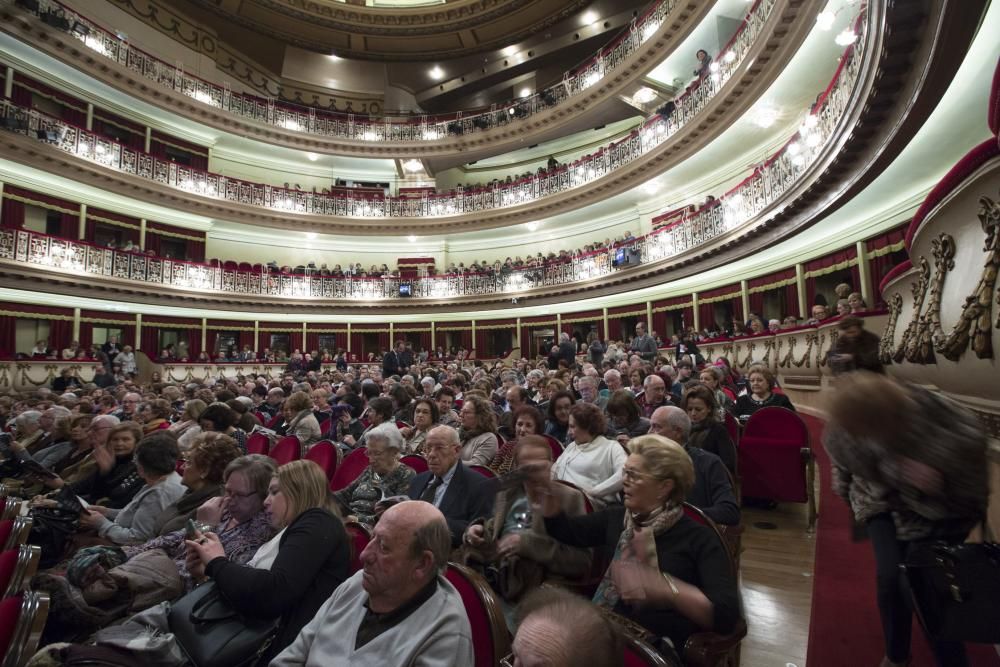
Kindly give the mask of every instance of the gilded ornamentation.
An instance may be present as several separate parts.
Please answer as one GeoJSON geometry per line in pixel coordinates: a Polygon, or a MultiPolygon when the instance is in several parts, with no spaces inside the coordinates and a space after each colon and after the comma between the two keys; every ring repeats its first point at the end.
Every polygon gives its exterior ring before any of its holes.
{"type": "Polygon", "coordinates": [[[773,351],[775,351],[775,342],[772,338],[764,341],[765,353],[762,362],[765,366],[770,366],[770,358],[773,351]]]}
{"type": "Polygon", "coordinates": [[[787,340],[788,347],[788,351],[779,363],[779,366],[785,368],[792,366],[799,368],[803,367],[807,368],[811,368],[811,355],[814,347],[819,339],[819,334],[814,332],[808,332],[805,337],[806,348],[800,359],[796,360],[794,356],[794,350],[797,343],[797,339],[794,335],[787,340]]]}
{"type": "Polygon", "coordinates": [[[734,357],[733,362],[737,368],[746,368],[753,363],[753,354],[756,348],[756,343],[749,342],[746,347],[747,352],[745,357],[741,361],[739,358],[739,348],[734,348],[735,357],[734,357]]]}
{"type": "Polygon", "coordinates": [[[925,311],[923,309],[914,311],[911,322],[916,322],[917,325],[905,349],[905,357],[907,361],[923,364],[935,363],[934,345],[933,341],[944,335],[940,320],[940,305],[944,282],[948,272],[954,267],[955,242],[952,236],[941,232],[932,242],[932,254],[935,268],[933,277],[928,286],[930,300],[925,311]]]}
{"type": "MultiPolygon", "coordinates": [[[[980,280],[972,294],[967,296],[961,313],[958,320],[948,335],[935,338],[935,349],[949,360],[958,361],[970,345],[980,359],[993,358],[991,322],[992,317],[993,294],[1000,263],[1000,204],[987,197],[981,197],[978,217],[986,237],[983,250],[987,255],[980,280]]],[[[995,326],[1000,327],[1000,315],[995,326]]]]}
{"type": "Polygon", "coordinates": [[[889,364],[893,363],[893,344],[898,319],[901,312],[903,302],[900,292],[895,292],[890,298],[888,303],[889,309],[889,317],[880,341],[879,348],[879,353],[880,361],[884,364],[889,364]]]}
{"type": "Polygon", "coordinates": [[[919,273],[918,281],[912,284],[913,306],[913,315],[893,355],[893,362],[900,363],[905,359],[910,360],[907,356],[907,350],[910,345],[910,341],[916,337],[919,324],[919,314],[922,310],[930,279],[930,266],[925,257],[920,257],[918,261],[919,273]]]}

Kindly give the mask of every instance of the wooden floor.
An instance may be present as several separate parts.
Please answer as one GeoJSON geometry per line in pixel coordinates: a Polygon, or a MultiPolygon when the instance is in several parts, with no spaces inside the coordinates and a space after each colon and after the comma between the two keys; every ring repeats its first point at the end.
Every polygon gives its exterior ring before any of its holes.
{"type": "Polygon", "coordinates": [[[743,516],[744,531],[742,543],[741,586],[748,624],[748,637],[742,642],[741,667],[805,667],[811,605],[815,542],[814,536],[807,532],[806,506],[801,504],[783,504],[774,510],[744,509],[743,516]],[[774,523],[775,529],[761,528],[760,523],[774,523]]]}

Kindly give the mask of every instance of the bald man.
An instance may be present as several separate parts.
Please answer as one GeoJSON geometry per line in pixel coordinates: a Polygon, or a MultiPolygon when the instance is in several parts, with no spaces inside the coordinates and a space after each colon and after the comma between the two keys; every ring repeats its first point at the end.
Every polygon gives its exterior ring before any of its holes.
{"type": "Polygon", "coordinates": [[[538,590],[526,599],[519,609],[521,621],[511,645],[515,663],[529,667],[575,667],[579,665],[599,665],[603,667],[620,667],[624,664],[621,640],[616,631],[590,601],[554,587],[538,590]]]}
{"type": "Polygon", "coordinates": [[[443,576],[451,548],[449,528],[441,512],[428,502],[406,501],[387,509],[374,528],[372,538],[361,554],[362,569],[341,585],[290,645],[270,663],[271,667],[350,665],[354,667],[383,667],[387,665],[420,665],[430,667],[462,667],[475,664],[471,629],[460,594],[443,576]]]}

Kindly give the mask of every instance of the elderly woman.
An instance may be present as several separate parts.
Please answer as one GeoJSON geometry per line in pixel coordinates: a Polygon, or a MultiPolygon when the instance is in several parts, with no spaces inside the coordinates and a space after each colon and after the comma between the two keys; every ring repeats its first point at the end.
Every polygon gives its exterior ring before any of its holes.
{"type": "Polygon", "coordinates": [[[607,430],[606,420],[599,408],[590,404],[578,403],[570,410],[570,435],[572,441],[552,467],[553,478],[574,484],[601,506],[616,502],[618,493],[622,488],[621,468],[627,457],[624,449],[616,442],[608,439],[603,435],[607,430]]]}
{"type": "Polygon", "coordinates": [[[525,379],[525,389],[528,395],[528,399],[537,402],[542,398],[542,383],[545,377],[544,372],[538,369],[533,369],[526,374],[525,379]]]}
{"type": "Polygon", "coordinates": [[[719,457],[733,475],[737,475],[737,455],[736,448],[724,424],[718,420],[718,408],[714,394],[710,388],[699,384],[686,391],[680,406],[689,416],[691,423],[691,431],[686,444],[690,447],[698,447],[719,457]]]}
{"type": "Polygon", "coordinates": [[[544,431],[544,435],[552,436],[565,446],[571,438],[569,434],[570,410],[576,402],[573,394],[566,390],[561,390],[551,395],[547,408],[547,419],[544,431]]]}
{"type": "Polygon", "coordinates": [[[168,401],[164,399],[154,399],[143,404],[139,409],[138,418],[142,424],[144,435],[149,435],[161,429],[168,429],[170,426],[169,419],[172,414],[172,407],[168,401]]]}
{"type": "Polygon", "coordinates": [[[29,453],[34,453],[39,447],[45,437],[45,432],[41,429],[40,420],[43,412],[35,410],[28,410],[18,415],[14,422],[14,441],[10,444],[13,451],[22,450],[29,453]]]}
{"type": "Polygon", "coordinates": [[[178,444],[182,452],[188,450],[198,436],[202,433],[199,423],[200,416],[208,405],[200,399],[189,399],[185,404],[179,420],[170,426],[168,430],[178,436],[178,444]]]}
{"type": "Polygon", "coordinates": [[[287,398],[282,407],[282,412],[286,423],[285,430],[286,435],[293,435],[298,438],[301,449],[301,455],[304,456],[312,446],[322,438],[322,433],[318,422],[313,412],[313,400],[306,391],[296,391],[287,398]]]}
{"type": "Polygon", "coordinates": [[[484,397],[471,393],[466,396],[459,414],[461,425],[459,429],[459,437],[462,445],[461,458],[466,464],[487,466],[493,459],[499,447],[499,442],[496,432],[496,417],[491,405],[484,397]]]}
{"type": "Polygon", "coordinates": [[[644,384],[646,376],[646,372],[641,368],[630,368],[628,375],[630,385],[629,390],[636,396],[644,392],[644,384]]]}
{"type": "MultiPolygon", "coordinates": [[[[94,447],[91,454],[96,470],[74,482],[66,485],[72,493],[90,502],[102,501],[103,505],[110,508],[124,508],[132,499],[144,483],[137,473],[134,458],[135,450],[142,437],[140,426],[132,422],[125,422],[109,428],[106,444],[94,447]]],[[[43,503],[42,506],[54,506],[54,501],[48,501],[53,504],[43,503]]]]}
{"type": "MultiPolygon", "coordinates": [[[[933,563],[942,543],[956,545],[965,542],[971,530],[986,518],[989,489],[986,433],[974,415],[938,393],[862,370],[841,377],[828,407],[830,417],[822,439],[833,464],[833,490],[850,505],[857,523],[865,525],[875,556],[876,594],[886,646],[882,667],[909,665],[914,600],[898,566],[910,560],[933,563]]],[[[929,638],[937,665],[969,665],[962,643],[929,638]]]]}
{"type": "Polygon", "coordinates": [[[502,444],[494,458],[487,466],[498,475],[503,475],[511,471],[515,464],[514,460],[517,449],[517,443],[526,436],[541,436],[544,429],[544,418],[539,410],[533,406],[523,405],[513,412],[514,438],[502,444]]]}
{"type": "Polygon", "coordinates": [[[366,448],[369,464],[359,477],[347,487],[334,493],[334,497],[349,511],[348,520],[369,524],[374,524],[377,519],[375,508],[378,502],[385,498],[393,496],[406,495],[411,481],[416,474],[413,470],[400,462],[400,451],[397,443],[393,442],[385,433],[373,432],[366,440],[366,448]]]}
{"type": "Polygon", "coordinates": [[[404,439],[405,452],[422,454],[427,434],[437,423],[439,419],[439,411],[436,401],[429,397],[422,397],[413,402],[413,426],[401,428],[400,432],[404,439]]]}
{"type": "MultiPolygon", "coordinates": [[[[520,484],[499,491],[494,502],[493,516],[488,520],[484,518],[470,524],[463,536],[465,561],[481,564],[495,590],[506,602],[515,603],[526,593],[538,587],[551,575],[571,579],[583,577],[590,570],[591,556],[589,550],[573,547],[559,542],[546,534],[543,516],[533,512],[529,496],[532,482],[530,477],[520,484]]],[[[527,474],[534,470],[547,470],[552,463],[552,451],[545,439],[537,435],[526,435],[518,439],[512,460],[517,469],[527,474]]],[[[583,515],[585,511],[584,497],[579,492],[565,485],[545,486],[555,493],[560,511],[571,517],[583,515]]]]}
{"type": "Polygon", "coordinates": [[[115,358],[115,363],[119,364],[123,373],[128,376],[135,376],[137,369],[135,355],[131,346],[125,345],[120,353],[115,358]]]}
{"type": "MultiPolygon", "coordinates": [[[[621,470],[624,504],[583,516],[566,516],[550,486],[530,493],[545,518],[545,531],[559,542],[578,547],[603,547],[614,552],[613,559],[594,597],[594,602],[643,626],[653,637],[669,639],[673,647],[683,647],[691,634],[701,631],[731,633],[740,616],[737,585],[726,549],[712,529],[685,516],[682,504],[695,479],[692,461],[680,445],[657,435],[640,436],[629,443],[629,454],[621,470]]],[[[544,484],[544,475],[536,475],[537,484],[544,484]]]]}
{"type": "Polygon", "coordinates": [[[717,405],[716,411],[718,420],[724,422],[726,412],[732,410],[735,405],[734,401],[722,390],[722,384],[725,376],[725,372],[721,367],[715,366],[707,366],[700,371],[699,376],[700,382],[713,392],[717,405]]]}
{"type": "Polygon", "coordinates": [[[649,433],[650,421],[641,415],[639,405],[634,396],[629,390],[620,389],[610,395],[606,409],[607,415],[610,419],[610,423],[605,434],[608,438],[617,440],[620,444],[625,445],[632,438],[649,433]]]}
{"type": "Polygon", "coordinates": [[[858,292],[853,292],[848,295],[847,300],[851,315],[852,314],[861,313],[867,310],[867,305],[864,300],[862,294],[858,292]]]}
{"type": "Polygon", "coordinates": [[[222,433],[231,437],[235,440],[242,453],[246,452],[247,433],[235,426],[238,420],[238,414],[224,403],[217,402],[208,405],[199,417],[199,426],[203,432],[215,432],[222,433]]]}
{"type": "Polygon", "coordinates": [[[80,527],[94,530],[105,541],[115,544],[134,544],[143,542],[154,536],[156,519],[164,509],[179,499],[185,492],[181,479],[175,470],[179,453],[175,436],[168,433],[152,433],[139,442],[135,455],[135,465],[137,474],[145,484],[122,510],[91,504],[80,516],[80,527]]]}
{"type": "Polygon", "coordinates": [[[345,529],[330,500],[326,475],[318,465],[309,460],[297,460],[281,466],[272,480],[265,505],[270,511],[273,527],[280,532],[261,548],[246,566],[229,561],[217,534],[211,533],[187,542],[191,555],[189,569],[197,580],[202,574],[212,579],[236,612],[252,618],[264,619],[279,618],[278,631],[259,663],[264,664],[291,643],[320,607],[349,575],[350,561],[350,545],[345,529]]]}
{"type": "Polygon", "coordinates": [[[54,431],[65,434],[65,438],[61,437],[54,438],[56,443],[38,451],[34,455],[24,454],[29,456],[39,464],[55,473],[59,474],[66,468],[83,460],[91,452],[91,443],[88,430],[94,418],[86,413],[58,420],[54,431]]]}
{"type": "Polygon", "coordinates": [[[750,390],[747,394],[740,395],[737,399],[735,407],[735,414],[743,424],[759,409],[772,406],[783,407],[794,411],[794,407],[786,395],[773,393],[774,377],[770,371],[762,365],[756,364],[750,367],[746,374],[750,390]]]}

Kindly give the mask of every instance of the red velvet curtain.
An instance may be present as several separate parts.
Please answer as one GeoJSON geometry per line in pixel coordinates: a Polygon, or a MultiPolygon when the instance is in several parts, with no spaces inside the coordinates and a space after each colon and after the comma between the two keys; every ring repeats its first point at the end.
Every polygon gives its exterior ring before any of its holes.
{"type": "Polygon", "coordinates": [[[22,228],[25,220],[25,207],[24,203],[7,197],[3,197],[2,202],[2,208],[0,208],[0,226],[13,229],[22,228]]]}
{"type": "Polygon", "coordinates": [[[786,315],[794,316],[797,318],[805,317],[804,313],[799,312],[798,289],[796,284],[794,283],[785,286],[785,311],[786,315]]]}
{"type": "Polygon", "coordinates": [[[86,112],[65,105],[61,107],[60,116],[62,120],[72,125],[82,128],[86,128],[86,112]]]}
{"type": "Polygon", "coordinates": [[[362,354],[362,348],[363,334],[359,333],[354,333],[352,332],[350,337],[351,359],[353,361],[363,359],[362,354]]]}
{"type": "Polygon", "coordinates": [[[33,106],[32,92],[22,86],[15,84],[12,89],[11,102],[16,105],[21,107],[30,108],[33,106]]]}
{"type": "Polygon", "coordinates": [[[378,337],[378,342],[379,352],[387,351],[394,345],[394,341],[390,341],[390,334],[388,330],[383,331],[379,331],[377,335],[378,337]]]}
{"type": "Polygon", "coordinates": [[[241,330],[239,333],[239,344],[241,352],[245,346],[249,346],[253,350],[259,353],[259,349],[256,349],[254,338],[254,332],[251,330],[247,331],[241,330]]]}
{"type": "Polygon", "coordinates": [[[205,260],[206,245],[205,241],[199,241],[187,240],[186,243],[187,257],[189,261],[196,262],[204,262],[205,260]]]}
{"type": "Polygon", "coordinates": [[[72,320],[60,320],[54,319],[49,321],[49,331],[48,342],[49,346],[55,349],[60,350],[68,346],[71,341],[73,326],[72,320]]]}
{"type": "Polygon", "coordinates": [[[57,236],[64,239],[77,240],[79,235],[79,214],[60,213],[60,224],[57,236]]]}
{"type": "Polygon", "coordinates": [[[160,237],[158,234],[154,233],[147,229],[144,248],[147,251],[151,251],[153,255],[160,256],[160,237]]]}
{"type": "Polygon", "coordinates": [[[319,342],[320,333],[312,330],[307,330],[306,339],[306,343],[305,348],[309,351],[315,350],[319,350],[320,346],[320,340],[319,342]]]}
{"type": "Polygon", "coordinates": [[[121,333],[120,344],[123,345],[129,345],[134,348],[136,343],[135,336],[135,324],[120,324],[121,333]]]}
{"type": "Polygon", "coordinates": [[[78,342],[82,348],[87,348],[93,344],[93,332],[94,324],[90,322],[80,322],[80,330],[78,342]]]}
{"type": "Polygon", "coordinates": [[[157,359],[160,353],[159,346],[159,328],[155,326],[143,325],[141,332],[141,342],[140,349],[152,360],[157,359]]]}
{"type": "Polygon", "coordinates": [[[477,353],[477,358],[485,358],[491,356],[491,350],[488,349],[489,331],[490,330],[478,329],[476,331],[474,347],[477,353]]]}

